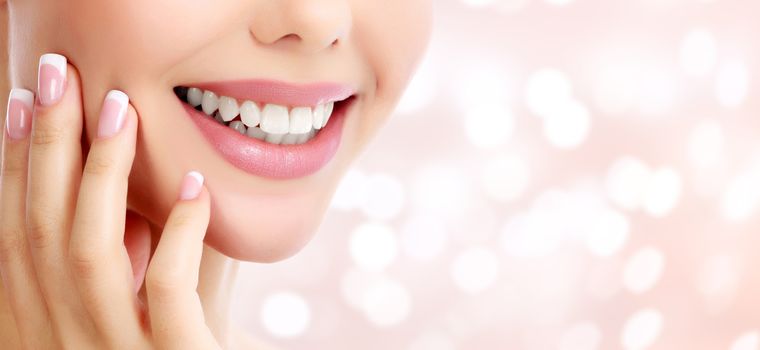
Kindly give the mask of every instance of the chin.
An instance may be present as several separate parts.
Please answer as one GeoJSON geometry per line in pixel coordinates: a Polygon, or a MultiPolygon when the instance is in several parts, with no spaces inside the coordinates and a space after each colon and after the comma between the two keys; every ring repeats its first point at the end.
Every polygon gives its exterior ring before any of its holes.
{"type": "Polygon", "coordinates": [[[269,263],[286,259],[296,254],[311,240],[322,221],[324,210],[316,209],[309,203],[293,202],[293,206],[283,206],[267,210],[262,208],[266,203],[250,205],[248,209],[259,208],[259,213],[251,213],[246,210],[230,210],[216,200],[212,201],[212,215],[205,241],[207,245],[227,256],[238,260],[254,262],[269,263]],[[302,208],[301,210],[287,210],[295,206],[302,208]],[[279,209],[285,210],[278,213],[279,209]]]}
{"type": "Polygon", "coordinates": [[[242,196],[238,194],[220,191],[213,192],[214,184],[212,179],[207,183],[212,192],[211,217],[205,241],[208,246],[229,257],[239,260],[266,263],[276,262],[290,257],[296,254],[312,239],[322,222],[335,187],[332,182],[323,187],[317,187],[308,192],[300,193],[269,195],[254,195],[242,196]]]}

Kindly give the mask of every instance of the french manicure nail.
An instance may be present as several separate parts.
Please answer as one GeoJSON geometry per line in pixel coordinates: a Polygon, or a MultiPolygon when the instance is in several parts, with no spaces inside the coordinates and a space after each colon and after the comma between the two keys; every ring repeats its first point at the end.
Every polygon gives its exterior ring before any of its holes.
{"type": "Polygon", "coordinates": [[[107,95],[103,103],[98,124],[98,138],[107,138],[116,135],[122,128],[125,122],[129,98],[124,92],[117,90],[111,90],[107,95]]]}
{"type": "Polygon", "coordinates": [[[67,72],[67,60],[64,56],[56,54],[45,54],[40,57],[38,76],[38,91],[40,103],[45,106],[50,106],[56,104],[62,98],[65,88],[67,72]]]}
{"type": "Polygon", "coordinates": [[[180,200],[192,200],[197,198],[201,192],[204,181],[203,175],[196,171],[190,171],[184,178],[181,187],[180,196],[180,200]]]}
{"type": "Polygon", "coordinates": [[[34,95],[31,91],[24,89],[19,89],[15,88],[10,91],[7,108],[6,123],[6,128],[7,134],[11,139],[18,140],[26,138],[29,134],[31,129],[32,115],[32,111],[34,100],[34,95]]]}

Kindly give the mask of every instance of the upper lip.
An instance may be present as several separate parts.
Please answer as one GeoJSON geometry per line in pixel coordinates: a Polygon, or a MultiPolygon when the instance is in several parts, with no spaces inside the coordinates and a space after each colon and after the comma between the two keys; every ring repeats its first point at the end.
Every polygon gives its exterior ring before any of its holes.
{"type": "Polygon", "coordinates": [[[256,79],[258,80],[244,80],[209,82],[185,85],[188,87],[193,87],[213,92],[219,96],[225,96],[241,100],[248,100],[264,104],[268,103],[289,106],[316,106],[322,104],[344,100],[356,93],[356,89],[346,84],[323,82],[304,84],[296,84],[272,80],[256,79]]]}

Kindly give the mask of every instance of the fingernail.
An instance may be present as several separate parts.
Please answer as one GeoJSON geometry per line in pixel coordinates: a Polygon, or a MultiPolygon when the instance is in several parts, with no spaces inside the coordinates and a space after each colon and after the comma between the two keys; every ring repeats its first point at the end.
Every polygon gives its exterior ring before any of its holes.
{"type": "Polygon", "coordinates": [[[56,54],[45,54],[40,57],[38,76],[38,91],[40,103],[45,106],[50,106],[55,104],[62,98],[65,87],[67,72],[67,60],[64,56],[56,54]]]}
{"type": "Polygon", "coordinates": [[[31,129],[32,115],[32,111],[34,100],[34,95],[31,91],[24,89],[18,89],[14,88],[10,92],[7,109],[6,124],[7,136],[14,140],[20,140],[26,138],[29,134],[31,129]]]}
{"type": "Polygon", "coordinates": [[[128,96],[124,92],[117,90],[111,90],[107,95],[104,101],[101,111],[98,124],[98,138],[107,138],[116,135],[122,128],[126,119],[126,116],[129,100],[128,96]]]}
{"type": "Polygon", "coordinates": [[[197,198],[201,192],[204,181],[203,175],[196,171],[192,171],[186,174],[181,186],[180,196],[180,200],[192,200],[197,198]]]}

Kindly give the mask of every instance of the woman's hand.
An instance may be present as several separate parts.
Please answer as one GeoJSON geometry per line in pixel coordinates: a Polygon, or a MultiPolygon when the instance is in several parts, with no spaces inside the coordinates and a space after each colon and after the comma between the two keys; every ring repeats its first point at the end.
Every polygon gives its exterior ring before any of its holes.
{"type": "Polygon", "coordinates": [[[135,284],[139,287],[142,281],[135,279],[124,242],[128,176],[134,159],[138,118],[126,95],[118,91],[108,92],[100,115],[97,138],[92,143],[83,168],[81,140],[83,128],[83,117],[80,82],[76,69],[60,55],[45,55],[40,61],[39,80],[36,103],[32,91],[12,90],[4,139],[0,200],[0,270],[23,346],[30,349],[219,349],[218,344],[206,324],[196,289],[204,237],[210,214],[210,200],[201,175],[193,172],[185,176],[178,200],[165,225],[159,244],[146,272],[147,308],[137,298],[135,284]]]}

